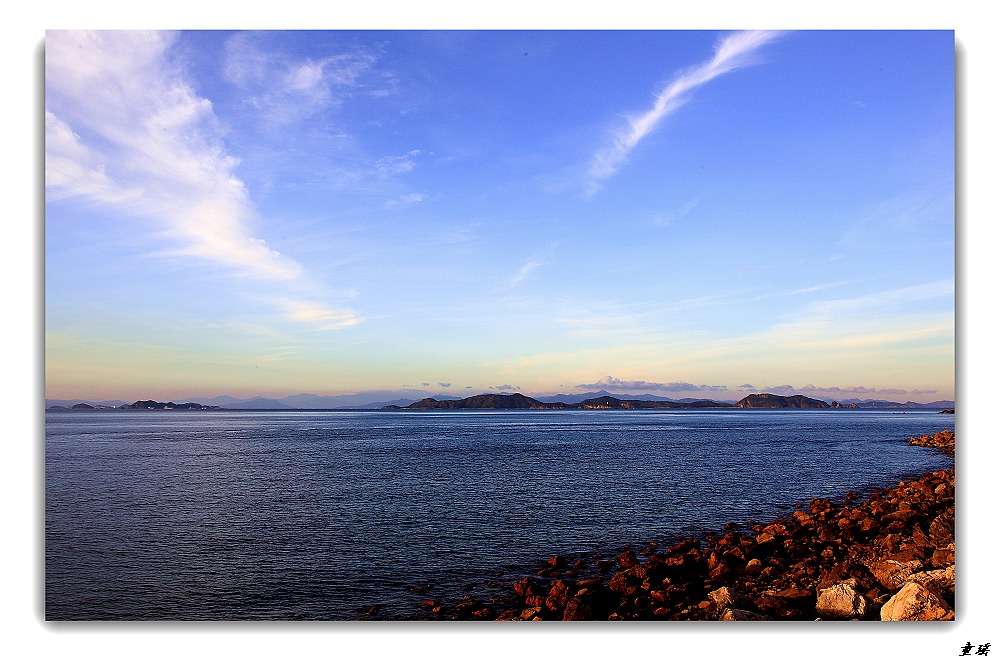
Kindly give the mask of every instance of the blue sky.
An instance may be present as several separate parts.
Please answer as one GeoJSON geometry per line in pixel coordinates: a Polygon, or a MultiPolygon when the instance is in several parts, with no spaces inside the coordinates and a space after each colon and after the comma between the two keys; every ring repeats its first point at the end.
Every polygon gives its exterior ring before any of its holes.
{"type": "Polygon", "coordinates": [[[754,391],[924,401],[954,398],[955,223],[954,36],[950,31],[859,31],[723,32],[709,31],[449,31],[93,33],[48,32],[45,41],[45,365],[47,397],[120,399],[346,393],[382,389],[416,389],[460,395],[489,391],[578,392],[598,385],[623,392],[733,399],[754,391]]]}

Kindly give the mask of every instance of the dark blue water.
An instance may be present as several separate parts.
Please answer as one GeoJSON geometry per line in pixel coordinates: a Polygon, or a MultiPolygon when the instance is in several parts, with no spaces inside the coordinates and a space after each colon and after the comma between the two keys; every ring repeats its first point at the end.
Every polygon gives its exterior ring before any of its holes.
{"type": "Polygon", "coordinates": [[[841,498],[847,491],[886,486],[913,475],[950,466],[952,460],[931,449],[907,445],[907,437],[954,428],[954,416],[928,412],[699,410],[695,411],[445,412],[94,412],[46,415],[46,618],[51,619],[359,619],[375,604],[384,619],[417,618],[424,598],[458,597],[459,587],[533,572],[548,556],[591,552],[616,553],[624,547],[722,528],[725,523],[767,521],[814,497],[841,498]]]}

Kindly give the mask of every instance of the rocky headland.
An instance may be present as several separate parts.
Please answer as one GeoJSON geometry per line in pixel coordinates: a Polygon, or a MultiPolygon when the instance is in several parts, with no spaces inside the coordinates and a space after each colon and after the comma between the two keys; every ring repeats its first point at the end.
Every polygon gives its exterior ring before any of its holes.
{"type": "MultiPolygon", "coordinates": [[[[540,566],[536,574],[510,583],[507,593],[488,600],[466,599],[451,602],[429,599],[423,604],[436,619],[473,620],[825,620],[942,621],[955,619],[955,466],[865,494],[849,491],[841,502],[813,499],[786,517],[747,529],[729,523],[720,534],[708,533],[667,546],[651,543],[638,553],[629,549],[615,556],[596,555],[570,560],[556,555],[540,566]]],[[[909,439],[913,445],[939,448],[954,455],[954,432],[945,431],[909,439]]]]}

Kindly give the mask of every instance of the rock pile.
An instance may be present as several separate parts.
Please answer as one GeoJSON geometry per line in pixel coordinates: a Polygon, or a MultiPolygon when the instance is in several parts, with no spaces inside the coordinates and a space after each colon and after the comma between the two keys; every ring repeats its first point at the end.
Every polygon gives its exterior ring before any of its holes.
{"type": "Polygon", "coordinates": [[[909,438],[909,444],[927,447],[934,447],[954,456],[955,439],[953,431],[945,430],[932,435],[924,435],[917,437],[909,438]]]}
{"type": "MultiPolygon", "coordinates": [[[[514,582],[511,595],[488,601],[466,599],[453,606],[437,605],[440,616],[446,619],[548,620],[877,620],[889,621],[953,620],[955,603],[954,552],[954,467],[946,471],[936,471],[862,498],[850,491],[842,503],[816,499],[785,518],[741,532],[736,524],[727,524],[721,536],[714,534],[684,540],[665,549],[653,542],[639,553],[624,551],[612,560],[600,555],[571,562],[557,556],[549,560],[537,575],[514,582]]],[[[955,451],[953,431],[912,439],[916,443],[955,451]]]]}

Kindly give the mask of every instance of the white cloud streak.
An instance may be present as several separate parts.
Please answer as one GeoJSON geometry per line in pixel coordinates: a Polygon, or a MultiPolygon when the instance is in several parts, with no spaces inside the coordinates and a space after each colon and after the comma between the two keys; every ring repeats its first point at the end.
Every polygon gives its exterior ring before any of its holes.
{"type": "Polygon", "coordinates": [[[954,282],[951,278],[943,280],[873,293],[850,298],[819,301],[811,303],[806,309],[800,322],[850,322],[864,315],[868,317],[884,314],[903,305],[944,298],[954,298],[954,282]]]}
{"type": "Polygon", "coordinates": [[[537,260],[530,260],[525,262],[508,282],[509,287],[514,287],[525,281],[534,270],[549,263],[537,260]]]}
{"type": "Polygon", "coordinates": [[[750,31],[731,34],[720,42],[712,59],[681,74],[663,88],[655,99],[652,107],[643,113],[628,117],[626,125],[617,132],[608,146],[597,153],[590,162],[588,195],[594,195],[604,182],[615,174],[627,160],[633,150],[660,122],[685,104],[696,89],[722,75],[751,64],[754,53],[763,46],[777,37],[781,33],[772,31],[750,31]]]}
{"type": "Polygon", "coordinates": [[[226,154],[219,139],[211,102],[198,96],[169,63],[166,53],[174,40],[169,34],[136,32],[55,32],[46,34],[46,187],[49,198],[81,198],[160,222],[161,230],[179,242],[171,253],[195,256],[236,270],[271,279],[288,279],[301,275],[300,265],[269,248],[250,228],[254,213],[246,188],[234,173],[238,160],[226,154]]]}
{"type": "MultiPolygon", "coordinates": [[[[48,200],[75,199],[115,210],[140,221],[152,223],[150,230],[163,234],[172,243],[155,255],[192,257],[243,276],[286,284],[304,276],[300,264],[272,249],[254,228],[260,223],[244,183],[236,175],[238,160],[226,153],[211,102],[199,96],[171,60],[169,51],[176,38],[170,33],[119,31],[76,32],[51,30],[46,37],[46,191],[48,200]]],[[[293,319],[324,324],[355,322],[355,316],[295,309],[289,311],[293,319]]]]}
{"type": "Polygon", "coordinates": [[[375,166],[375,170],[380,178],[387,178],[412,171],[416,165],[416,159],[420,154],[421,150],[411,150],[405,154],[397,156],[386,156],[376,161],[375,166]]]}
{"type": "Polygon", "coordinates": [[[355,93],[380,94],[384,92],[381,88],[373,90],[364,78],[378,59],[378,54],[362,50],[336,54],[318,59],[293,60],[283,53],[264,50],[259,44],[261,38],[253,33],[238,33],[227,41],[225,71],[228,80],[243,89],[256,112],[254,119],[272,127],[282,127],[302,120],[330,107],[340,104],[346,96],[355,93]]]}
{"type": "Polygon", "coordinates": [[[143,192],[141,188],[128,189],[121,186],[109,177],[100,155],[88,148],[66,123],[47,111],[45,116],[46,124],[46,186],[52,199],[59,199],[73,195],[115,204],[140,198],[143,192]]]}
{"type": "Polygon", "coordinates": [[[427,194],[414,192],[403,195],[387,201],[383,206],[385,209],[394,209],[408,207],[426,201],[428,198],[427,194]]]}
{"type": "Polygon", "coordinates": [[[290,319],[311,325],[316,329],[323,330],[341,329],[359,324],[363,320],[355,311],[348,309],[334,309],[313,302],[290,300],[286,300],[283,305],[290,319]]]}

